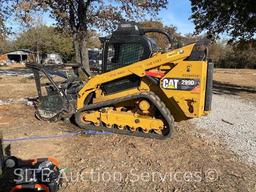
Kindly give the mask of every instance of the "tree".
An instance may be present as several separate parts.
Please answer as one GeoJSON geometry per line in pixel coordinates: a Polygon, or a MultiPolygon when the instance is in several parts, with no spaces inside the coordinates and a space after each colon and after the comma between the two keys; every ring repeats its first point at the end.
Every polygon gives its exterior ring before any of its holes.
{"type": "Polygon", "coordinates": [[[5,22],[7,19],[10,13],[10,7],[8,5],[9,0],[0,0],[0,40],[4,39],[6,34],[8,33],[7,26],[6,28],[5,22]]]}
{"type": "Polygon", "coordinates": [[[13,42],[3,37],[2,38],[1,40],[0,38],[0,54],[2,54],[10,51],[14,49],[14,47],[13,42]]]}
{"type": "Polygon", "coordinates": [[[161,0],[157,1],[153,0],[142,1],[116,0],[111,1],[95,0],[23,0],[17,0],[18,2],[17,7],[24,12],[22,16],[22,12],[19,12],[22,17],[25,21],[28,20],[29,22],[29,14],[31,10],[43,10],[47,9],[51,12],[51,16],[57,21],[57,24],[60,28],[70,32],[72,34],[75,51],[76,59],[77,62],[82,64],[82,65],[87,72],[89,72],[89,66],[87,46],[87,42],[88,28],[96,27],[105,30],[110,30],[114,28],[117,22],[124,20],[132,20],[137,21],[143,19],[145,15],[155,16],[163,8],[165,8],[168,2],[167,0],[161,0]]]}
{"type": "Polygon", "coordinates": [[[256,47],[252,45],[248,45],[248,43],[245,43],[245,45],[241,45],[241,42],[235,45],[231,45],[224,41],[218,41],[213,43],[212,43],[210,47],[209,48],[209,57],[214,60],[213,61],[216,67],[225,68],[256,68],[256,57],[255,53],[256,51],[256,47]],[[245,46],[246,49],[241,49],[241,46],[245,46]]]}
{"type": "Polygon", "coordinates": [[[31,28],[30,28],[19,35],[14,43],[15,47],[18,48],[25,49],[29,49],[34,52],[41,53],[49,53],[53,52],[60,53],[64,59],[65,60],[71,60],[74,55],[74,50],[72,44],[72,38],[70,35],[57,31],[54,27],[50,27],[43,25],[38,25],[31,28]]]}
{"type": "MultiPolygon", "coordinates": [[[[193,43],[201,39],[203,39],[206,37],[204,36],[198,36],[191,34],[181,35],[181,34],[177,32],[177,28],[176,27],[172,25],[168,26],[165,26],[161,21],[157,20],[149,20],[141,22],[140,21],[139,25],[144,28],[155,28],[160,29],[166,32],[170,35],[172,42],[172,48],[175,48],[183,46],[188,44],[193,43]]],[[[169,42],[167,38],[163,35],[158,33],[151,33],[147,34],[149,37],[155,39],[159,47],[163,49],[167,46],[169,42]]]]}
{"type": "Polygon", "coordinates": [[[195,24],[195,28],[197,33],[199,33],[205,30],[211,35],[214,37],[218,37],[219,34],[225,32],[231,37],[229,41],[238,41],[242,39],[248,40],[254,38],[255,38],[256,26],[256,5],[255,0],[190,0],[192,5],[192,17],[191,17],[195,24]]]}
{"type": "Polygon", "coordinates": [[[88,31],[87,38],[87,47],[90,48],[99,48],[101,47],[101,43],[99,38],[99,34],[95,31],[88,31]]]}
{"type": "MultiPolygon", "coordinates": [[[[176,44],[180,35],[180,34],[177,33],[177,29],[176,27],[171,25],[172,26],[164,26],[164,25],[161,21],[155,20],[157,21],[151,20],[147,20],[149,21],[144,21],[139,23],[141,27],[146,28],[150,28],[150,29],[154,28],[156,29],[160,29],[168,33],[171,37],[173,42],[172,43],[172,44],[176,44]]],[[[155,39],[157,43],[160,48],[164,49],[169,44],[168,40],[163,34],[155,33],[150,33],[146,35],[150,36],[148,37],[155,39]]]]}
{"type": "Polygon", "coordinates": [[[226,53],[231,51],[230,46],[228,46],[227,47],[226,42],[221,41],[217,41],[213,43],[209,46],[209,59],[210,57],[218,68],[219,66],[218,67],[220,60],[222,60],[225,56],[226,53]]]}
{"type": "MultiPolygon", "coordinates": [[[[151,20],[149,20],[147,21],[140,22],[140,26],[144,27],[145,28],[154,28],[161,29],[169,34],[172,40],[172,47],[175,48],[183,46],[190,43],[193,43],[204,37],[201,36],[196,36],[192,34],[181,35],[181,34],[177,32],[177,29],[174,25],[166,26],[160,21],[156,20],[157,21],[151,20]]],[[[156,41],[160,48],[166,48],[166,45],[169,43],[166,37],[161,34],[157,33],[149,33],[148,36],[156,40],[156,41]]]]}
{"type": "Polygon", "coordinates": [[[183,44],[188,44],[193,43],[200,40],[201,39],[206,38],[203,36],[195,35],[191,33],[187,33],[189,34],[185,34],[185,35],[181,37],[181,42],[182,40],[183,44]]]}

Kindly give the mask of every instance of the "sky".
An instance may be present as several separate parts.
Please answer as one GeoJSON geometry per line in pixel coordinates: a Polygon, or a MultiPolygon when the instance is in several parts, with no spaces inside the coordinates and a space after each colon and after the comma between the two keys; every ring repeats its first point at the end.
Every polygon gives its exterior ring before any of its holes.
{"type": "MultiPolygon", "coordinates": [[[[165,25],[171,25],[171,24],[177,27],[179,33],[180,32],[182,34],[193,33],[194,31],[194,25],[192,21],[190,20],[189,19],[191,15],[191,5],[189,0],[169,0],[168,6],[167,9],[162,9],[158,17],[162,20],[165,25]]],[[[50,18],[48,14],[45,14],[43,17],[43,21],[48,25],[52,25],[54,22],[54,20],[50,18]]]]}
{"type": "Polygon", "coordinates": [[[191,5],[189,0],[169,0],[168,8],[161,11],[161,12],[159,15],[165,25],[171,25],[171,24],[177,27],[178,32],[179,32],[182,34],[193,33],[195,28],[195,27],[192,21],[188,19],[190,18],[192,13],[191,10],[191,5]]]}
{"type": "MultiPolygon", "coordinates": [[[[191,15],[191,7],[190,0],[169,0],[168,6],[167,9],[162,9],[160,12],[158,17],[160,18],[165,25],[173,25],[177,27],[177,31],[182,34],[193,33],[194,31],[194,26],[193,22],[189,19],[191,15]]],[[[42,16],[42,20],[44,24],[49,25],[49,26],[54,24],[54,20],[50,17],[48,13],[46,13],[42,16]]],[[[20,31],[20,28],[14,24],[12,23],[8,23],[13,27],[14,31],[20,31]]]]}

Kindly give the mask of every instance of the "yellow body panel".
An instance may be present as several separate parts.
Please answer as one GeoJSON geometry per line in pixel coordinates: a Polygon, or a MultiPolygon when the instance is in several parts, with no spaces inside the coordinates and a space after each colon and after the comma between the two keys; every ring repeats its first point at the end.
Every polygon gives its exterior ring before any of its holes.
{"type": "Polygon", "coordinates": [[[203,61],[182,61],[177,65],[170,71],[161,79],[161,83],[165,78],[176,78],[197,79],[200,81],[198,86],[194,89],[190,91],[172,90],[161,88],[168,98],[172,97],[175,100],[187,117],[199,117],[205,114],[204,110],[205,94],[206,80],[207,62],[203,61]],[[189,107],[193,108],[193,112],[191,108],[190,112],[189,107]],[[189,71],[188,69],[189,66],[189,71]]]}
{"type": "Polygon", "coordinates": [[[205,89],[206,81],[207,62],[203,61],[184,61],[185,58],[189,57],[195,44],[191,44],[184,47],[165,53],[157,53],[150,58],[121,68],[92,77],[89,80],[79,92],[77,102],[77,108],[78,110],[84,107],[84,104],[87,97],[91,92],[95,92],[95,96],[93,103],[101,102],[145,91],[153,91],[163,100],[171,112],[177,110],[184,114],[185,118],[199,117],[200,116],[205,115],[204,108],[205,89]],[[139,87],[117,93],[106,95],[101,91],[100,85],[133,74],[143,78],[142,79],[139,87]],[[190,79],[196,80],[198,84],[194,90],[175,90],[175,86],[171,84],[173,80],[175,83],[175,79],[186,79],[184,84],[191,83],[190,79]],[[160,81],[160,86],[150,84],[145,80],[146,72],[148,70],[161,72],[165,74],[160,81]],[[168,78],[171,79],[168,84],[169,88],[163,87],[163,81],[165,81],[165,85],[168,78]],[[176,106],[174,107],[173,102],[176,106]]]}

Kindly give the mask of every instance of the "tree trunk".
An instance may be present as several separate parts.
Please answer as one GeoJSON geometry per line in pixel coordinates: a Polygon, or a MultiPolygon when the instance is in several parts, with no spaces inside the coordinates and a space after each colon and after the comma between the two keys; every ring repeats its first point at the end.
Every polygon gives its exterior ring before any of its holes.
{"type": "MultiPolygon", "coordinates": [[[[75,53],[75,59],[77,63],[81,64],[81,67],[84,72],[85,70],[85,78],[88,78],[91,74],[89,65],[89,61],[87,45],[87,35],[86,31],[80,31],[73,34],[73,38],[75,53]]],[[[80,73],[79,74],[80,76],[80,73]]]]}

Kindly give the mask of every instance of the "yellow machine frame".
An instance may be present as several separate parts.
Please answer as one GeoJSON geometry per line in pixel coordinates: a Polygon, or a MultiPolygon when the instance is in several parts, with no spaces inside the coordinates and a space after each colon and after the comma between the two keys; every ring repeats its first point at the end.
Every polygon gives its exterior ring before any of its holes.
{"type": "Polygon", "coordinates": [[[134,94],[145,91],[146,92],[152,90],[156,91],[164,97],[165,103],[174,116],[176,120],[183,120],[189,118],[202,116],[208,114],[204,109],[206,80],[207,70],[207,61],[187,61],[183,60],[190,56],[195,44],[191,44],[166,53],[157,53],[150,58],[115,70],[91,77],[85,85],[79,92],[77,102],[77,110],[82,109],[85,105],[85,101],[90,93],[95,92],[96,96],[92,103],[96,103],[113,99],[126,96],[127,95],[134,94]],[[108,95],[104,95],[99,85],[134,74],[142,78],[141,83],[139,87],[108,95]],[[162,87],[163,81],[166,78],[196,79],[199,81],[199,85],[194,89],[190,91],[184,90],[167,89],[162,87]],[[160,79],[160,87],[149,83],[146,79],[147,71],[151,71],[165,74],[160,79]]]}

